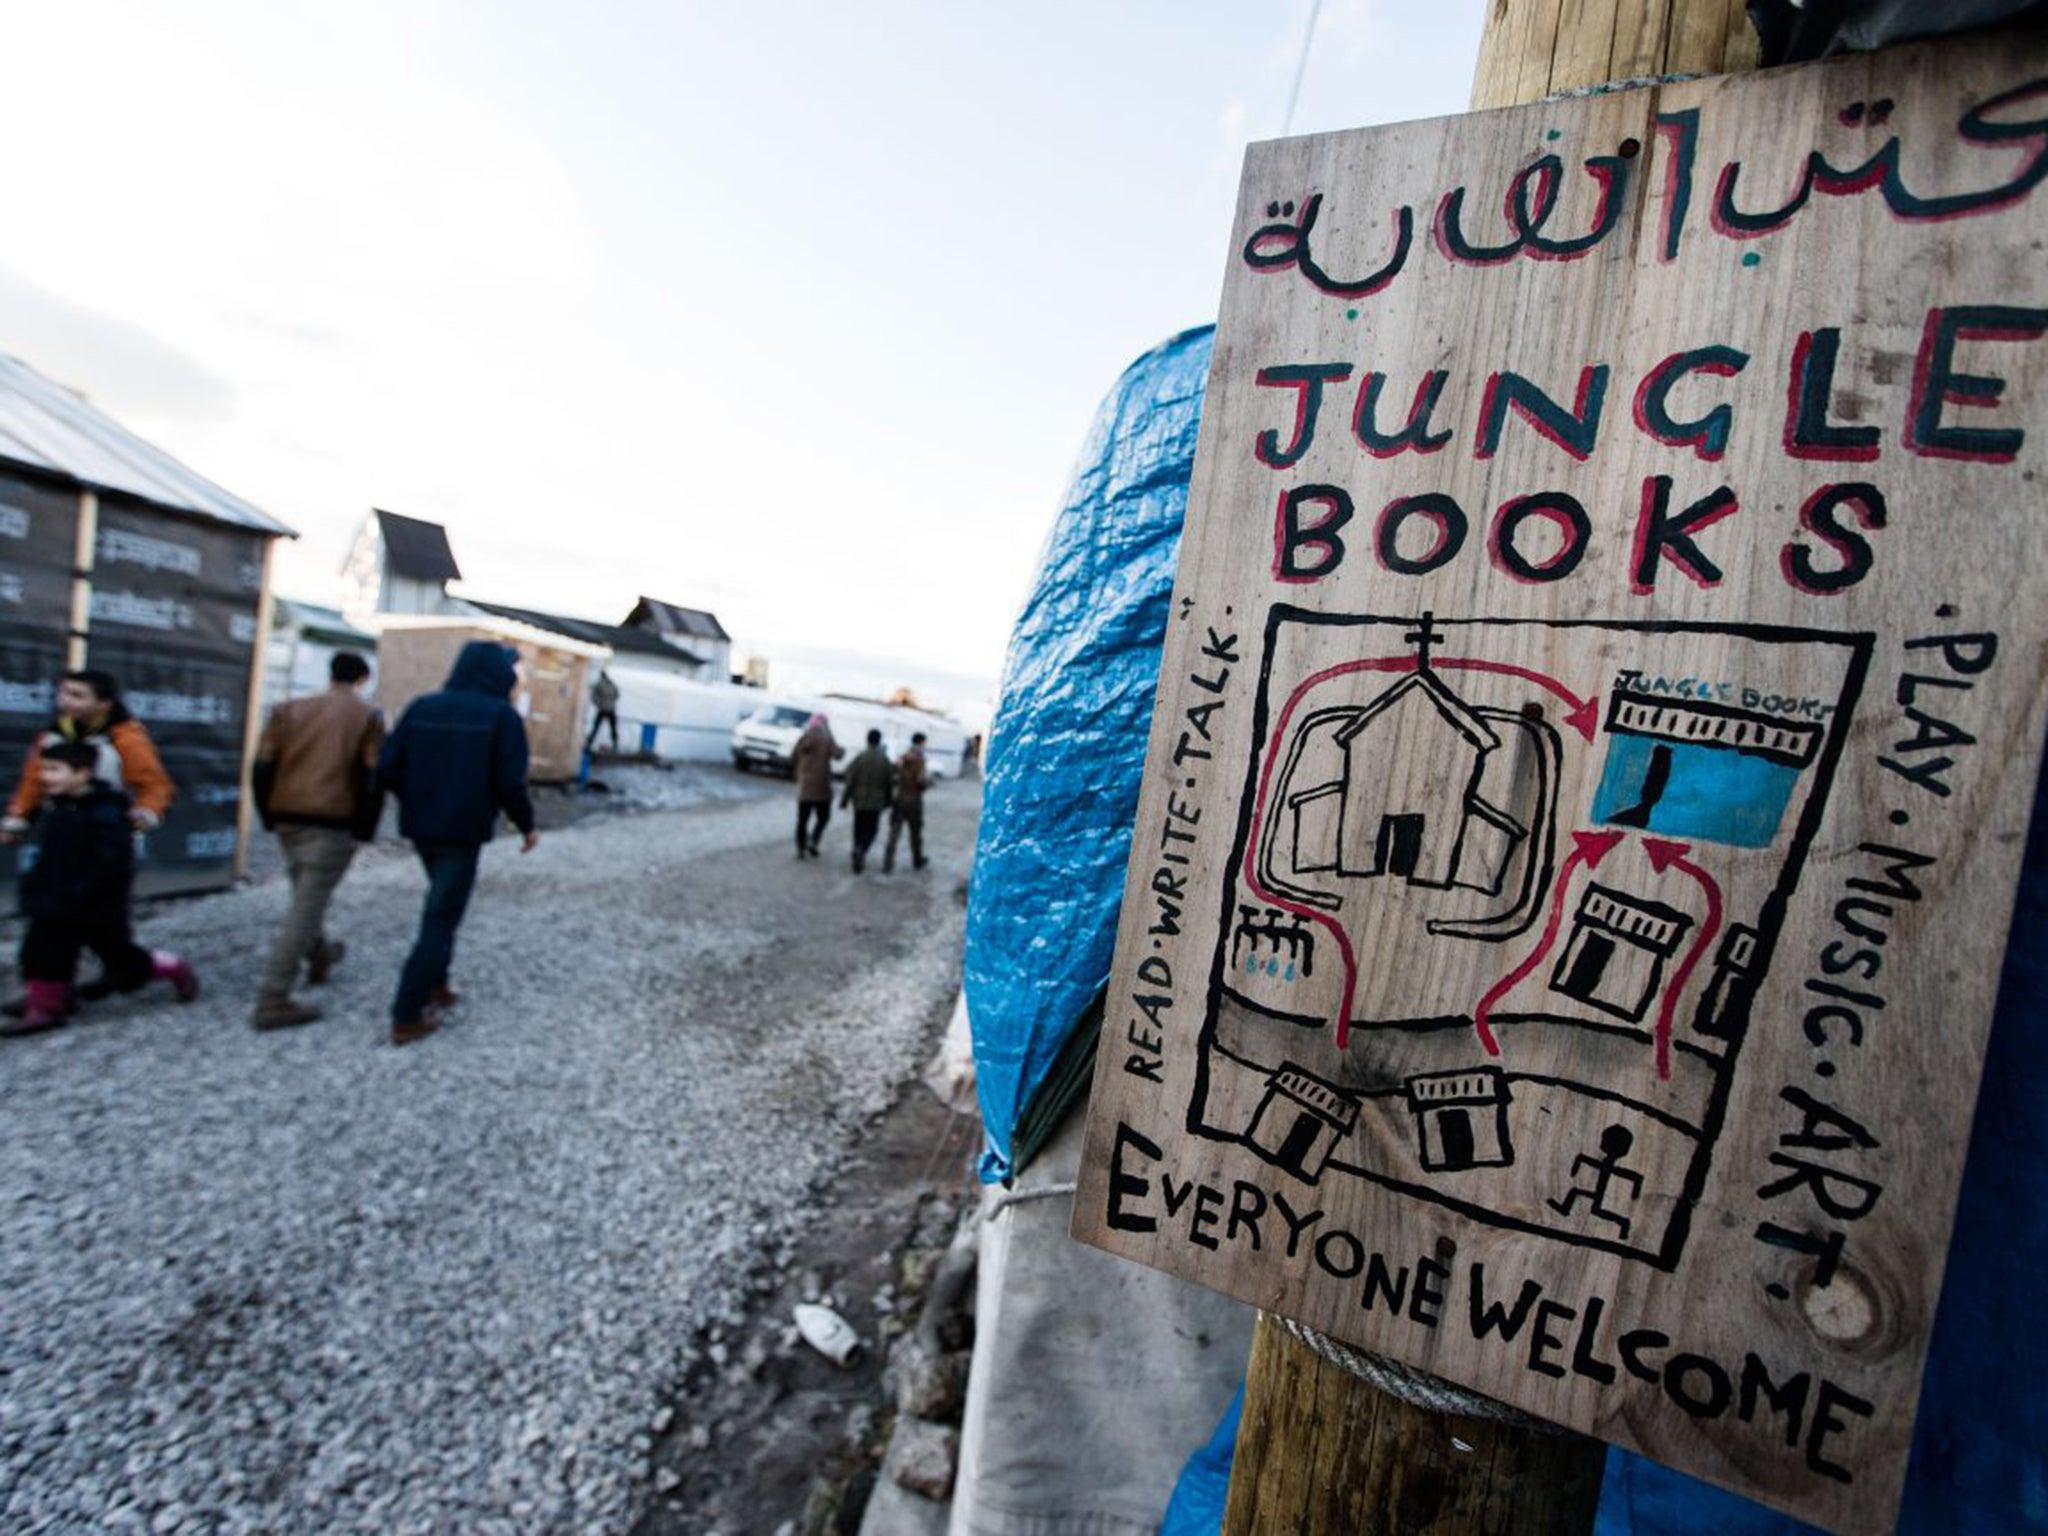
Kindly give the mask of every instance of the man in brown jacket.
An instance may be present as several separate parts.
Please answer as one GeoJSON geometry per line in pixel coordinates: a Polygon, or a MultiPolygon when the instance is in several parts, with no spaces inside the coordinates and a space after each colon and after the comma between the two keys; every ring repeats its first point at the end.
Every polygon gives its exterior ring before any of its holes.
{"type": "Polygon", "coordinates": [[[893,871],[899,835],[907,825],[914,869],[922,870],[927,864],[922,838],[922,805],[924,794],[931,784],[924,747],[926,734],[913,733],[911,746],[895,764],[895,779],[889,831],[882,866],[885,873],[893,871]]]}
{"type": "Polygon", "coordinates": [[[288,915],[271,953],[252,1021],[259,1031],[310,1023],[321,1016],[320,1009],[290,996],[303,960],[309,983],[320,984],[345,952],[345,944],[325,938],[324,921],[331,896],[350,864],[357,842],[373,839],[380,805],[376,774],[384,731],[381,715],[360,697],[359,688],[370,672],[361,655],[338,651],[330,665],[331,686],[323,693],[286,702],[274,708],[262,735],[253,774],[256,802],[266,828],[274,830],[282,845],[293,893],[288,915]]]}
{"type": "Polygon", "coordinates": [[[792,750],[791,760],[798,801],[796,835],[798,857],[818,857],[820,840],[830,817],[832,801],[831,764],[845,752],[835,741],[825,714],[814,713],[792,750]]]}

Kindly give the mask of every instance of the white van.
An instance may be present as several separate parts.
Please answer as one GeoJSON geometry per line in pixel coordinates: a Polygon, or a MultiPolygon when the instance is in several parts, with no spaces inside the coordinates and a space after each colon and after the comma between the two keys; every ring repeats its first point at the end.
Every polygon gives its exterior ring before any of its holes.
{"type": "Polygon", "coordinates": [[[768,703],[754,711],[733,728],[731,735],[731,753],[735,767],[744,772],[762,768],[785,774],[793,774],[793,748],[814,711],[786,703],[768,703]]]}

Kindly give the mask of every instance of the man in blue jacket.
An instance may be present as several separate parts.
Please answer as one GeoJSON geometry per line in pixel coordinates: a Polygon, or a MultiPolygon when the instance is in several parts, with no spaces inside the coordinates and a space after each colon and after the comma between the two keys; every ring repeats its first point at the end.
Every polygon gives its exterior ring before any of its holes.
{"type": "Polygon", "coordinates": [[[538,840],[527,786],[528,744],[524,723],[509,699],[516,685],[517,651],[495,642],[471,641],[461,651],[443,689],[412,702],[382,746],[380,780],[401,802],[400,832],[414,844],[427,873],[428,887],[418,937],[402,971],[392,1009],[392,1044],[406,1046],[433,1033],[458,997],[447,984],[455,937],[473,888],[482,844],[490,839],[501,811],[523,835],[522,852],[532,851],[538,840]]]}

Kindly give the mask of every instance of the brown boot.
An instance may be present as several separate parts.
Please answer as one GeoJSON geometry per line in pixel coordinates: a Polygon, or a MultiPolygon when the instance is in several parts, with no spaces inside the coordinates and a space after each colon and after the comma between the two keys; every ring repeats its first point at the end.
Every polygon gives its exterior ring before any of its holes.
{"type": "Polygon", "coordinates": [[[422,1009],[420,1016],[415,1020],[394,1022],[391,1031],[391,1043],[395,1046],[405,1046],[425,1039],[440,1027],[442,1016],[439,1010],[431,1004],[422,1009]]]}
{"type": "Polygon", "coordinates": [[[441,1011],[451,1009],[460,1003],[462,995],[444,983],[434,988],[430,1001],[435,1009],[441,1011]]]}
{"type": "Polygon", "coordinates": [[[257,1031],[269,1031],[305,1025],[319,1020],[323,1015],[319,1006],[297,1001],[287,995],[260,997],[251,1021],[257,1031]]]}
{"type": "Polygon", "coordinates": [[[345,958],[347,947],[344,940],[323,941],[316,946],[307,961],[306,978],[309,985],[322,985],[326,983],[334,967],[345,958]]]}

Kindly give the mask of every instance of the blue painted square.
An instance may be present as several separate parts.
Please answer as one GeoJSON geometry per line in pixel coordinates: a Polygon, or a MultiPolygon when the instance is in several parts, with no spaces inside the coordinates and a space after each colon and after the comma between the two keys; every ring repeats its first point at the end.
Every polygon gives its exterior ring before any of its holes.
{"type": "Polygon", "coordinates": [[[1611,734],[1592,814],[1597,822],[1633,826],[1660,835],[1748,848],[1767,847],[1775,838],[1798,779],[1799,769],[1791,765],[1721,747],[1675,742],[1631,734],[1611,734]],[[1627,814],[1641,805],[1659,751],[1669,754],[1666,779],[1644,822],[1627,814]]]}

